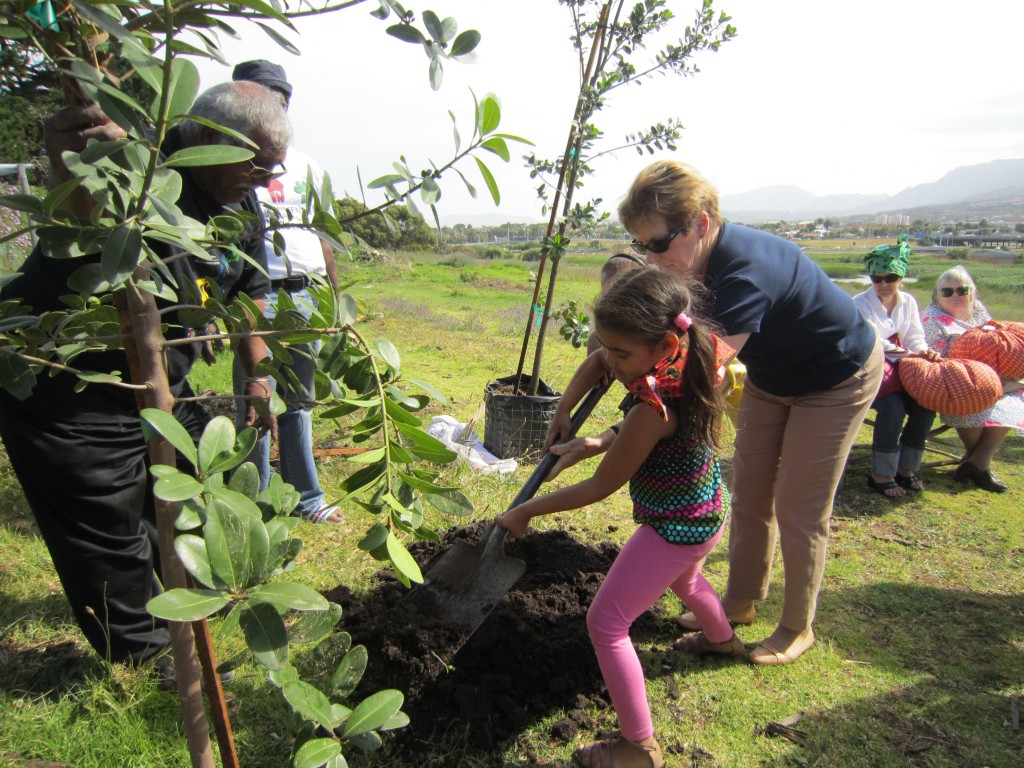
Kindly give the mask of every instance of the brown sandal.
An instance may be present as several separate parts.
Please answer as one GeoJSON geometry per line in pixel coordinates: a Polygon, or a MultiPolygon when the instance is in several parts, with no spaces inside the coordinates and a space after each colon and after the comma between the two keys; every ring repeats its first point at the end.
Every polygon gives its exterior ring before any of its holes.
{"type": "Polygon", "coordinates": [[[579,748],[575,754],[575,759],[582,768],[665,768],[666,764],[660,747],[653,736],[640,742],[629,741],[620,735],[616,738],[592,742],[579,748]]]}
{"type": "Polygon", "coordinates": [[[717,643],[709,640],[702,631],[698,633],[682,637],[673,643],[673,648],[694,654],[715,654],[727,656],[740,656],[746,653],[745,646],[734,632],[729,640],[717,643]]]}

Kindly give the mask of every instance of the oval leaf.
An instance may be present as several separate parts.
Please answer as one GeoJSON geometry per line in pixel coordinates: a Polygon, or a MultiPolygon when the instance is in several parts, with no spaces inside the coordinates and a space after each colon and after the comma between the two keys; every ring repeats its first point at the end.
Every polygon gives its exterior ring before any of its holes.
{"type": "Polygon", "coordinates": [[[254,153],[248,149],[231,145],[203,145],[184,148],[175,152],[162,163],[160,167],[190,167],[229,164],[245,161],[254,157],[254,153]]]}
{"type": "Polygon", "coordinates": [[[173,621],[196,621],[206,618],[215,613],[230,602],[227,595],[218,591],[199,589],[185,589],[177,588],[161,594],[151,599],[145,608],[154,616],[173,621]]]}
{"type": "Polygon", "coordinates": [[[158,409],[147,408],[142,410],[140,414],[144,422],[144,426],[147,426],[164,437],[169,442],[187,459],[195,466],[198,464],[198,450],[190,434],[171,414],[158,409]]]}
{"type": "Polygon", "coordinates": [[[334,738],[318,738],[309,740],[302,745],[297,752],[294,759],[294,768],[319,768],[341,754],[341,747],[334,738]]]}
{"type": "Polygon", "coordinates": [[[343,733],[343,738],[350,738],[356,735],[377,729],[399,712],[404,701],[404,695],[398,690],[384,690],[373,694],[359,704],[352,712],[347,719],[343,733]]]}
{"type": "Polygon", "coordinates": [[[359,645],[354,647],[345,655],[332,677],[330,682],[331,690],[336,694],[342,697],[347,696],[355,687],[361,679],[368,663],[368,652],[364,646],[359,645]]]}
{"type": "Polygon", "coordinates": [[[422,583],[423,577],[419,565],[408,551],[402,542],[390,533],[386,542],[388,556],[398,573],[405,576],[410,582],[422,583]]]}
{"type": "Polygon", "coordinates": [[[258,602],[256,603],[243,603],[239,608],[239,623],[249,648],[256,660],[271,670],[282,669],[288,662],[288,638],[284,623],[277,611],[268,603],[258,602]]]}
{"type": "Polygon", "coordinates": [[[305,585],[292,582],[281,582],[257,586],[249,592],[251,600],[259,600],[272,604],[281,614],[289,610],[326,612],[331,604],[319,592],[305,585]]]}
{"type": "Polygon", "coordinates": [[[154,494],[157,498],[170,502],[178,502],[190,500],[201,494],[205,487],[191,476],[176,470],[158,479],[154,485],[154,494]]]}

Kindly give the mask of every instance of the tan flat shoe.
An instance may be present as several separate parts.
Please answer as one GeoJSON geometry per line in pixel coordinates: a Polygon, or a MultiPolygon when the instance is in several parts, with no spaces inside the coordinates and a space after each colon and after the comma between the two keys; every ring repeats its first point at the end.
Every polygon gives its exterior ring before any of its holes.
{"type": "Polygon", "coordinates": [[[797,639],[793,644],[786,648],[778,648],[768,638],[758,644],[748,657],[751,663],[759,665],[785,665],[793,662],[814,645],[815,641],[813,630],[808,629],[807,634],[797,639]]]}
{"type": "Polygon", "coordinates": [[[582,768],[665,768],[666,764],[657,741],[653,736],[640,742],[629,741],[620,736],[616,738],[593,742],[583,746],[575,753],[575,759],[582,768]]]}
{"type": "Polygon", "coordinates": [[[713,642],[708,639],[702,631],[695,634],[687,635],[673,642],[673,648],[690,653],[702,655],[713,654],[728,656],[740,656],[746,653],[746,647],[734,632],[729,640],[721,642],[713,642]]]}
{"type": "MultiPolygon", "coordinates": [[[[756,606],[753,603],[746,608],[738,610],[725,616],[732,626],[753,624],[756,613],[756,606]]],[[[684,629],[690,631],[697,631],[703,629],[692,611],[681,615],[677,619],[677,624],[684,629]]]]}

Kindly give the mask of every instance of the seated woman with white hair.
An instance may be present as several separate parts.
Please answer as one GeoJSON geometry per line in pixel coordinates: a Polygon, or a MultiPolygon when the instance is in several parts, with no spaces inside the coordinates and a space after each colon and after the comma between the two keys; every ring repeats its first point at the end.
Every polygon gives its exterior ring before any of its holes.
{"type": "MultiPolygon", "coordinates": [[[[954,479],[963,483],[972,483],[985,490],[998,493],[1006,491],[1009,487],[991,471],[991,460],[1011,428],[1024,436],[1024,392],[1004,382],[1005,393],[992,408],[979,413],[963,416],[940,415],[942,423],[955,428],[966,449],[965,455],[954,474],[954,479]]],[[[932,301],[922,313],[922,324],[928,345],[943,357],[947,357],[951,345],[956,338],[973,328],[992,320],[990,313],[978,299],[977,287],[965,268],[959,265],[944,272],[938,279],[932,295],[932,301]]]]}

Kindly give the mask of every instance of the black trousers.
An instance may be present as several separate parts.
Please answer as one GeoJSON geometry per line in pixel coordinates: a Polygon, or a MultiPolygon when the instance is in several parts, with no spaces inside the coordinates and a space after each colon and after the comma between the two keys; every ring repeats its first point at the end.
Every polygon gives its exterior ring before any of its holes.
{"type": "MultiPolygon", "coordinates": [[[[12,465],[31,508],[78,623],[91,645],[108,661],[138,663],[162,651],[170,643],[166,623],[151,616],[144,608],[149,599],[160,592],[154,506],[146,447],[139,421],[96,423],[59,421],[18,409],[6,397],[0,405],[0,431],[12,465]]],[[[196,440],[209,417],[194,402],[176,405],[174,414],[196,440]]]]}

